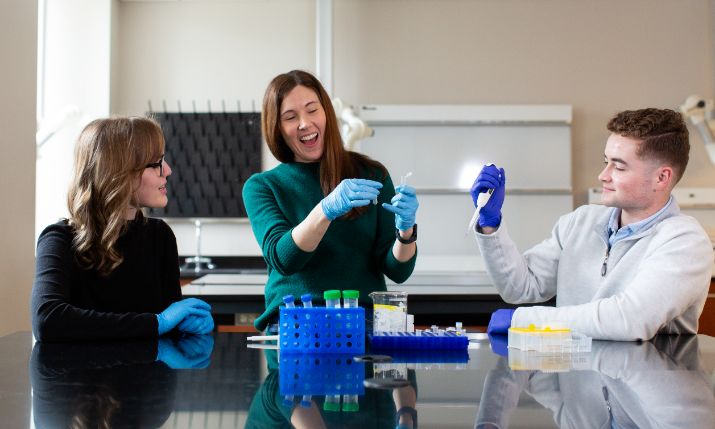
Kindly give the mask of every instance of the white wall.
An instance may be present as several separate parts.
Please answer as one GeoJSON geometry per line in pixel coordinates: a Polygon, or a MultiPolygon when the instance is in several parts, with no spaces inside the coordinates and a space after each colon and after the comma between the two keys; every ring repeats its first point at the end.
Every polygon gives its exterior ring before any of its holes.
{"type": "Polygon", "coordinates": [[[0,148],[3,154],[0,158],[0,198],[3,202],[3,208],[0,212],[0,223],[3,227],[2,238],[3,251],[0,260],[0,277],[3,283],[0,304],[0,336],[16,331],[29,329],[29,300],[34,270],[34,250],[33,241],[34,223],[36,100],[37,26],[37,2],[24,0],[5,0],[0,3],[0,58],[4,58],[0,82],[0,148]]]}
{"type": "MultiPolygon", "coordinates": [[[[603,0],[599,2],[575,2],[571,0],[336,0],[334,10],[334,94],[354,104],[569,104],[574,106],[571,167],[575,206],[586,202],[588,188],[597,185],[596,177],[600,169],[608,119],[618,110],[648,106],[676,107],[692,92],[712,97],[715,90],[715,39],[714,34],[715,0],[691,0],[683,3],[669,0],[603,0]]],[[[231,110],[238,99],[246,111],[254,100],[258,107],[266,84],[276,74],[294,68],[314,69],[315,57],[315,4],[313,0],[261,0],[219,1],[208,0],[194,2],[166,1],[145,2],[121,1],[118,6],[117,52],[111,104],[113,113],[140,114],[146,111],[149,98],[157,110],[164,99],[174,111],[178,99],[186,111],[195,99],[198,110],[205,110],[207,99],[217,111],[223,99],[231,110]]],[[[691,161],[681,186],[709,186],[715,182],[715,167],[709,161],[695,133],[691,161]]],[[[180,249],[194,247],[191,229],[179,235],[180,249]]],[[[225,244],[204,242],[204,253],[224,254],[225,244]]],[[[236,243],[253,242],[253,236],[245,229],[231,235],[236,243]]],[[[247,243],[239,252],[253,253],[257,248],[247,243]]]]}
{"type": "Polygon", "coordinates": [[[111,63],[111,10],[116,3],[111,0],[45,0],[44,32],[45,54],[41,63],[44,79],[43,90],[39,98],[39,109],[40,125],[53,124],[58,117],[68,117],[61,128],[37,151],[37,213],[35,219],[35,234],[39,234],[45,226],[68,215],[66,197],[72,171],[74,144],[82,128],[90,121],[110,114],[111,63]],[[69,111],[75,111],[73,115],[65,115],[69,111]]]}

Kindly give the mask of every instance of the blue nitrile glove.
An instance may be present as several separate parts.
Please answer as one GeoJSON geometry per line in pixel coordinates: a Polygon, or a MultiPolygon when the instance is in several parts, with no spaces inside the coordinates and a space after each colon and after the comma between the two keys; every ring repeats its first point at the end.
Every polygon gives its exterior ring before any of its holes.
{"type": "Polygon", "coordinates": [[[496,354],[503,356],[508,356],[508,336],[501,334],[494,334],[496,335],[489,334],[488,336],[490,343],[492,351],[496,354]]]}
{"type": "Polygon", "coordinates": [[[334,190],[321,201],[321,206],[324,213],[328,219],[333,220],[347,213],[354,207],[366,206],[379,195],[379,189],[383,186],[380,182],[364,179],[343,179],[334,190]]]}
{"type": "Polygon", "coordinates": [[[511,325],[511,322],[515,309],[499,309],[492,313],[490,321],[488,325],[487,332],[489,334],[508,334],[508,329],[511,325]]]}
{"type": "Polygon", "coordinates": [[[214,343],[213,337],[209,335],[186,335],[177,339],[167,338],[162,338],[158,340],[157,360],[164,362],[166,365],[173,369],[181,369],[204,368],[208,367],[214,343]]]}
{"type": "Polygon", "coordinates": [[[166,308],[162,313],[157,314],[158,326],[158,334],[162,335],[172,330],[187,317],[191,315],[204,316],[210,316],[210,305],[203,301],[195,298],[188,298],[173,303],[166,308]]]}
{"type": "Polygon", "coordinates": [[[408,185],[401,185],[396,188],[395,189],[397,193],[391,200],[391,204],[383,203],[382,206],[390,212],[395,214],[395,224],[397,229],[401,231],[405,231],[413,227],[416,221],[416,212],[419,206],[419,203],[417,199],[415,189],[408,185]]]}
{"type": "Polygon", "coordinates": [[[214,327],[213,317],[210,314],[206,316],[192,315],[187,317],[181,322],[178,324],[177,329],[184,333],[200,335],[210,333],[214,327]]]}
{"type": "Polygon", "coordinates": [[[480,173],[474,183],[470,191],[475,206],[476,208],[479,195],[485,192],[489,189],[494,189],[487,203],[480,210],[478,222],[479,226],[483,227],[487,226],[497,228],[501,222],[501,210],[505,196],[505,173],[503,168],[498,168],[491,164],[483,167],[480,173]]]}

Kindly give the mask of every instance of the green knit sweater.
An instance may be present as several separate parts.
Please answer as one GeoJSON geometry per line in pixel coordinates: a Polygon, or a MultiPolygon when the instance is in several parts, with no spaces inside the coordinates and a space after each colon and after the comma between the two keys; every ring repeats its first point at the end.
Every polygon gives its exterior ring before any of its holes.
{"type": "Polygon", "coordinates": [[[361,306],[370,303],[368,293],[375,291],[386,291],[384,274],[397,283],[403,283],[412,273],[417,255],[404,263],[396,260],[391,250],[395,240],[394,215],[380,206],[384,202],[389,203],[395,193],[393,184],[389,176],[384,179],[377,205],[370,205],[368,212],[353,220],[336,219],[332,222],[317,248],[312,252],[306,252],[298,248],[291,235],[292,229],[305,219],[309,213],[324,197],[319,182],[319,163],[305,163],[293,162],[282,164],[271,170],[250,176],[243,189],[243,199],[255,237],[262,249],[268,268],[268,279],[265,289],[265,311],[255,322],[256,329],[262,330],[275,317],[283,296],[291,294],[298,298],[305,293],[310,293],[321,306],[323,291],[332,289],[345,290],[352,289],[360,291],[361,306]]]}

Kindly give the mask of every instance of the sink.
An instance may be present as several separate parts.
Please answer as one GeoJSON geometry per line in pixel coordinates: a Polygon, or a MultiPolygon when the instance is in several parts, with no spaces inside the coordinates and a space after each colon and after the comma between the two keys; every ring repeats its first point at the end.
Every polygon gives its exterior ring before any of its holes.
{"type": "MultiPolygon", "coordinates": [[[[267,268],[263,257],[247,256],[206,256],[211,259],[212,268],[207,268],[206,264],[201,264],[199,271],[195,269],[196,264],[194,262],[184,263],[180,266],[180,276],[183,278],[194,278],[209,274],[267,274],[267,268]]],[[[179,260],[184,261],[192,256],[181,256],[179,260]]]]}

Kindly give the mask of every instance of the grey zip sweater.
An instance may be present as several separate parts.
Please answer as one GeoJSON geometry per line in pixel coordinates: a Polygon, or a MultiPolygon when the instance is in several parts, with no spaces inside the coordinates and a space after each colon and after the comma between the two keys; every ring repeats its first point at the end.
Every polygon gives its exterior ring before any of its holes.
{"type": "Polygon", "coordinates": [[[517,309],[512,320],[512,326],[540,325],[555,322],[567,324],[571,329],[596,339],[629,341],[650,339],[657,333],[697,333],[698,321],[706,300],[713,268],[713,248],[710,239],[695,219],[681,213],[676,201],[661,214],[652,227],[615,243],[607,254],[607,225],[612,208],[595,205],[587,205],[561,217],[553,229],[551,237],[521,255],[503,223],[497,231],[489,235],[474,232],[489,275],[505,302],[520,304],[544,302],[556,296],[556,307],[526,307],[517,309]],[[605,260],[605,275],[601,275],[605,260]]]}

